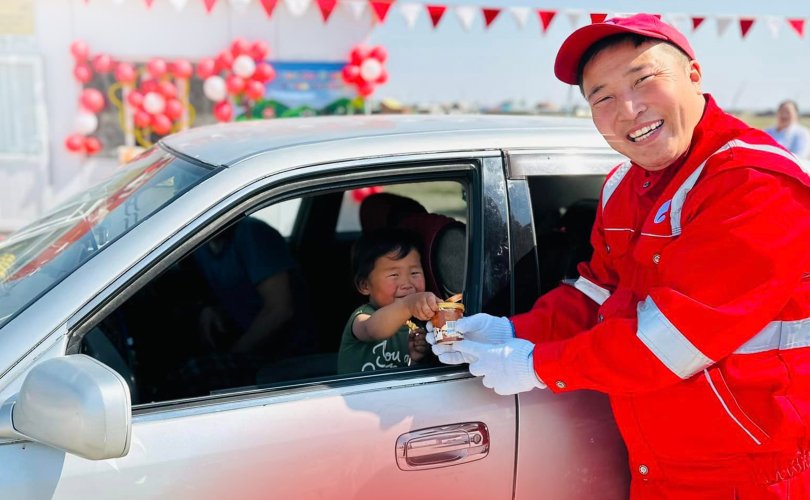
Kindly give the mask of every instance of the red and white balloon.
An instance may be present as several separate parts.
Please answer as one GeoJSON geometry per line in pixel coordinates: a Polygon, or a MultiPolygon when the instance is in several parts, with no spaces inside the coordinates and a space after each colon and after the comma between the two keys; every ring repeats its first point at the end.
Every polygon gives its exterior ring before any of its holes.
{"type": "Polygon", "coordinates": [[[347,84],[356,86],[357,91],[361,96],[366,97],[370,96],[375,90],[377,86],[385,83],[388,79],[388,75],[384,65],[387,59],[387,52],[385,48],[381,46],[370,47],[363,45],[358,45],[351,50],[348,64],[343,68],[342,75],[343,79],[347,84]]]}

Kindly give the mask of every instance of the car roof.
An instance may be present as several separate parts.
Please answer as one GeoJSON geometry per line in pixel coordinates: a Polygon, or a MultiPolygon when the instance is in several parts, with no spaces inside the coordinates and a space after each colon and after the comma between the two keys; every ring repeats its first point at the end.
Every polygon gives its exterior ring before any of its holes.
{"type": "Polygon", "coordinates": [[[353,115],[244,121],[198,127],[164,138],[161,142],[163,146],[182,154],[214,166],[233,166],[247,159],[286,149],[307,148],[313,160],[327,152],[331,160],[379,156],[382,150],[394,154],[497,149],[523,149],[566,148],[610,150],[589,119],[553,116],[443,115],[353,115]]]}

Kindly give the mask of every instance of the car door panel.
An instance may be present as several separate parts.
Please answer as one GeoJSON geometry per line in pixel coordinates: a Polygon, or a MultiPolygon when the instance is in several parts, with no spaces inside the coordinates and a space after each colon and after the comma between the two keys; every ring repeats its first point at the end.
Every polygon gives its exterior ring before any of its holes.
{"type": "Polygon", "coordinates": [[[294,396],[279,396],[202,406],[192,409],[152,413],[134,418],[131,451],[126,458],[94,462],[67,455],[65,459],[53,499],[86,498],[90,496],[125,498],[223,498],[380,499],[430,498],[450,492],[459,498],[488,500],[511,497],[515,450],[516,418],[514,397],[499,397],[470,378],[442,381],[419,377],[392,385],[384,383],[362,384],[340,390],[324,388],[294,396]],[[399,470],[394,449],[398,436],[415,430],[469,421],[485,422],[490,435],[490,452],[483,460],[444,467],[410,471],[399,470]]]}

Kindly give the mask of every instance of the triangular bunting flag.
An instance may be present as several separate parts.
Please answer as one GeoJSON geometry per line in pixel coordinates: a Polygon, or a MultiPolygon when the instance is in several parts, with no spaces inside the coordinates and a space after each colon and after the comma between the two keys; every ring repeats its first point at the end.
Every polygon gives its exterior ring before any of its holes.
{"type": "Polygon", "coordinates": [[[744,39],[751,28],[755,22],[755,18],[747,17],[744,18],[740,18],[739,21],[741,36],[744,39]]]}
{"type": "Polygon", "coordinates": [[[337,0],[317,0],[318,7],[323,17],[324,23],[328,22],[328,20],[335,8],[337,0]]]}
{"type": "Polygon", "coordinates": [[[445,12],[447,7],[442,5],[426,5],[427,10],[433,26],[435,28],[437,27],[445,12]]]}
{"type": "Polygon", "coordinates": [[[526,24],[530,10],[528,7],[509,7],[510,12],[514,18],[520,29],[524,28],[526,24]]]}
{"type": "Polygon", "coordinates": [[[383,23],[393,2],[389,1],[381,0],[383,1],[368,0],[376,16],[376,18],[379,23],[383,23]]]}
{"type": "Polygon", "coordinates": [[[469,31],[471,27],[477,12],[477,8],[469,6],[459,6],[455,8],[455,12],[462,26],[465,31],[469,31]]]}
{"type": "Polygon", "coordinates": [[[144,0],[144,1],[148,10],[149,9],[153,6],[154,0],[144,0]]]}
{"type": "Polygon", "coordinates": [[[716,20],[717,22],[717,27],[718,35],[721,36],[723,35],[733,20],[732,16],[717,16],[716,20]]]}
{"type": "Polygon", "coordinates": [[[687,24],[688,18],[685,14],[679,13],[670,13],[665,16],[665,22],[666,22],[682,32],[686,32],[685,28],[687,24]]]}
{"type": "Polygon", "coordinates": [[[771,35],[774,39],[778,38],[781,30],[782,24],[782,18],[775,16],[766,16],[765,21],[771,35]]]}
{"type": "Polygon", "coordinates": [[[295,17],[298,17],[304,14],[308,8],[310,4],[311,0],[285,0],[285,4],[291,15],[295,17]]]}
{"type": "Polygon", "coordinates": [[[414,3],[406,3],[404,4],[400,4],[399,8],[401,15],[405,18],[407,26],[411,29],[413,29],[417,20],[418,16],[422,9],[422,5],[414,3]]]}
{"type": "Polygon", "coordinates": [[[268,17],[269,18],[271,18],[274,10],[277,4],[278,0],[260,0],[260,2],[268,17]]]}
{"type": "Polygon", "coordinates": [[[692,16],[691,18],[692,24],[692,28],[693,32],[697,30],[700,25],[702,24],[705,19],[705,17],[698,17],[692,16]]]}
{"type": "Polygon", "coordinates": [[[497,18],[501,11],[501,9],[495,8],[482,8],[482,12],[484,16],[485,22],[485,28],[489,28],[493,21],[497,18]]]}
{"type": "Polygon", "coordinates": [[[358,21],[363,15],[366,9],[367,3],[365,0],[343,0],[344,3],[347,4],[352,12],[353,18],[358,21]]]}
{"type": "Polygon", "coordinates": [[[206,12],[209,14],[211,13],[215,5],[217,0],[203,0],[206,12]]]}
{"type": "Polygon", "coordinates": [[[788,18],[787,21],[789,25],[793,28],[800,38],[803,38],[804,33],[805,19],[799,18],[788,18]]]}
{"type": "Polygon", "coordinates": [[[566,11],[566,13],[572,28],[578,27],[583,11],[578,9],[570,9],[566,11]]]}
{"type": "Polygon", "coordinates": [[[541,22],[542,30],[545,35],[549,27],[557,12],[548,10],[537,10],[541,22]]]}
{"type": "Polygon", "coordinates": [[[591,24],[599,23],[603,22],[606,18],[607,17],[607,13],[590,13],[590,16],[591,24]]]}

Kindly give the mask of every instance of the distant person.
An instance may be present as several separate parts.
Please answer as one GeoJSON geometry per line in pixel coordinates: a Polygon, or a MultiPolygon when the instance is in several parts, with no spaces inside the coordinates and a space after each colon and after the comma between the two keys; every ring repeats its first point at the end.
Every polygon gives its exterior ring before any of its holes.
{"type": "Polygon", "coordinates": [[[776,126],[765,130],[770,135],[781,145],[793,153],[799,158],[806,159],[810,158],[810,130],[799,123],[799,114],[797,104],[791,100],[785,100],[779,106],[776,115],[776,126]]]}
{"type": "Polygon", "coordinates": [[[406,230],[385,228],[365,234],[355,244],[352,257],[355,284],[359,292],[368,297],[368,303],[357,308],[351,315],[344,329],[338,356],[338,373],[373,371],[386,368],[404,367],[423,360],[429,348],[425,338],[424,329],[416,326],[412,319],[428,321],[438,309],[438,299],[432,292],[425,292],[425,279],[421,263],[418,238],[406,230]]]}

